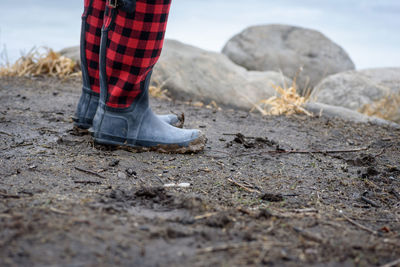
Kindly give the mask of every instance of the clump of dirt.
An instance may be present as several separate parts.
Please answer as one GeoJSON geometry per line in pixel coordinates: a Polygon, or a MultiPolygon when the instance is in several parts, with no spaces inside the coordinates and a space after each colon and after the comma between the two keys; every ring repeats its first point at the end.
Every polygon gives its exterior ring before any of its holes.
{"type": "Polygon", "coordinates": [[[347,163],[356,166],[370,166],[374,164],[375,162],[375,158],[374,156],[370,154],[366,154],[362,153],[362,154],[354,159],[347,160],[347,163]]]}
{"type": "Polygon", "coordinates": [[[279,202],[284,201],[284,197],[280,194],[263,193],[261,197],[261,199],[266,201],[273,202],[279,202]]]}
{"type": "Polygon", "coordinates": [[[257,147],[261,148],[265,146],[263,145],[272,146],[270,147],[279,145],[275,142],[276,141],[270,140],[266,137],[247,137],[245,136],[241,133],[237,133],[233,141],[237,143],[241,144],[246,148],[253,148],[257,147]]]}

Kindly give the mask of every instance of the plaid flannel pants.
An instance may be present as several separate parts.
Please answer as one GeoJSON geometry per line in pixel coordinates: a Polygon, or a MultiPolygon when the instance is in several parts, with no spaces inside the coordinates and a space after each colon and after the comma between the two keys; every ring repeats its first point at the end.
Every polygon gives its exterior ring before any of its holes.
{"type": "Polygon", "coordinates": [[[100,43],[102,34],[106,34],[105,55],[100,55],[104,58],[106,67],[105,76],[107,89],[106,105],[115,108],[125,108],[129,107],[144,88],[142,88],[145,80],[160,56],[163,44],[170,6],[172,0],[136,0],[136,8],[132,12],[128,12],[109,6],[106,0],[85,0],[84,23],[86,24],[84,38],[81,43],[84,47],[85,57],[91,90],[95,92],[100,92],[99,73],[100,43]]]}

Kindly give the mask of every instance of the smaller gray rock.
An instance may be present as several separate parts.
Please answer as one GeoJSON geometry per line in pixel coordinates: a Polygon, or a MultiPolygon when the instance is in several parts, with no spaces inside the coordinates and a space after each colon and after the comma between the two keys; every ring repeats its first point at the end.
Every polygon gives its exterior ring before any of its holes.
{"type": "Polygon", "coordinates": [[[380,115],[384,119],[396,122],[400,122],[400,68],[376,68],[357,71],[349,71],[329,76],[316,86],[311,96],[311,98],[317,102],[323,103],[331,105],[344,107],[356,111],[368,113],[370,115],[380,115]]]}
{"type": "Polygon", "coordinates": [[[75,61],[79,66],[81,65],[80,52],[80,46],[72,46],[74,47],[69,47],[65,48],[58,52],[61,55],[71,59],[75,61]]]}
{"type": "Polygon", "coordinates": [[[342,107],[329,105],[321,103],[314,102],[310,102],[305,105],[306,110],[316,115],[320,115],[327,118],[338,118],[347,121],[357,123],[370,123],[376,125],[387,126],[395,128],[400,130],[400,125],[386,120],[374,117],[367,116],[355,111],[342,107]]]}
{"type": "Polygon", "coordinates": [[[127,177],[127,175],[123,172],[118,172],[117,177],[120,179],[126,179],[127,177]]]}

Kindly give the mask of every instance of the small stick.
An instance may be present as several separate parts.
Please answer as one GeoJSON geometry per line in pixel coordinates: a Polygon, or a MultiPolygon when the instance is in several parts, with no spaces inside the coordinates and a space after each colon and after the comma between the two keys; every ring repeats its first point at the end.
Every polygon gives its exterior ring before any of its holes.
{"type": "Polygon", "coordinates": [[[194,217],[195,220],[199,220],[211,217],[219,213],[215,212],[212,212],[210,213],[209,213],[201,215],[194,217]]]}
{"type": "Polygon", "coordinates": [[[355,221],[344,215],[342,215],[343,217],[344,218],[352,224],[358,227],[363,230],[371,233],[375,235],[377,235],[379,234],[375,231],[367,227],[360,224],[355,221]]]}
{"type": "Polygon", "coordinates": [[[361,196],[361,200],[369,204],[374,207],[378,207],[377,208],[381,207],[381,206],[372,200],[369,199],[363,196],[361,196]]]}
{"type": "Polygon", "coordinates": [[[312,241],[319,243],[326,243],[326,241],[319,236],[311,233],[302,229],[296,227],[292,227],[294,231],[298,233],[303,237],[312,241]]]}
{"type": "Polygon", "coordinates": [[[348,217],[355,220],[370,222],[379,223],[379,222],[384,223],[395,223],[400,221],[396,220],[392,219],[393,220],[385,219],[364,219],[360,218],[348,217]]]}
{"type": "MultiPolygon", "coordinates": [[[[223,133],[224,136],[237,136],[238,134],[227,133],[223,133]]],[[[245,138],[249,139],[253,139],[262,138],[260,137],[256,137],[248,136],[244,136],[245,138]]]]}
{"type": "Polygon", "coordinates": [[[12,138],[13,135],[3,131],[0,131],[0,134],[5,134],[3,135],[11,136],[12,138]]]}
{"type": "Polygon", "coordinates": [[[284,194],[281,196],[288,197],[293,197],[300,196],[300,194],[284,194]]]}
{"type": "Polygon", "coordinates": [[[400,194],[393,188],[391,188],[389,192],[390,193],[394,195],[399,201],[400,199],[400,194]]]}
{"type": "Polygon", "coordinates": [[[84,173],[93,175],[103,179],[105,179],[107,178],[95,172],[83,169],[78,167],[74,167],[75,169],[84,173]]]}
{"type": "Polygon", "coordinates": [[[57,209],[53,207],[50,207],[49,210],[56,213],[65,215],[66,214],[70,214],[68,212],[57,209]]]}
{"type": "Polygon", "coordinates": [[[316,209],[312,208],[308,208],[304,209],[294,209],[293,212],[298,213],[318,213],[320,212],[316,209]]]}
{"type": "Polygon", "coordinates": [[[251,189],[245,186],[244,185],[237,182],[232,179],[228,179],[228,181],[237,186],[243,189],[248,192],[252,193],[257,192],[257,193],[261,193],[261,192],[257,190],[251,189]]]}
{"type": "MultiPolygon", "coordinates": [[[[315,150],[289,150],[291,151],[285,150],[275,150],[265,151],[250,153],[244,153],[235,155],[223,156],[213,156],[211,157],[218,158],[236,157],[251,156],[260,156],[263,154],[325,154],[346,153],[353,153],[367,150],[370,148],[368,147],[363,147],[354,149],[332,150],[327,150],[323,151],[315,150]]],[[[227,154],[225,153],[227,152],[216,151],[214,151],[214,152],[227,154]]]]}
{"type": "Polygon", "coordinates": [[[315,150],[305,151],[307,150],[290,150],[292,151],[284,150],[279,150],[265,151],[252,153],[235,155],[236,157],[239,156],[249,156],[253,155],[270,154],[325,154],[344,153],[349,153],[358,152],[366,150],[368,150],[368,147],[362,147],[360,148],[353,149],[333,150],[327,150],[323,151],[315,150]]]}
{"type": "Polygon", "coordinates": [[[14,148],[21,147],[30,146],[34,144],[32,143],[24,143],[22,144],[18,144],[10,146],[10,148],[14,148]]]}
{"type": "Polygon", "coordinates": [[[238,249],[246,247],[254,246],[258,246],[262,244],[256,243],[252,243],[254,244],[248,243],[238,243],[236,244],[227,244],[215,247],[208,247],[201,249],[198,250],[197,253],[207,253],[216,252],[225,251],[233,249],[238,249]]]}
{"type": "Polygon", "coordinates": [[[400,258],[394,261],[381,266],[382,267],[392,267],[396,266],[400,264],[400,258]]]}
{"type": "Polygon", "coordinates": [[[100,185],[103,183],[96,181],[74,181],[74,183],[79,184],[87,184],[85,185],[90,184],[95,184],[100,185]]]}
{"type": "Polygon", "coordinates": [[[17,195],[12,195],[0,192],[0,196],[5,198],[9,198],[18,199],[21,197],[17,195]]]}

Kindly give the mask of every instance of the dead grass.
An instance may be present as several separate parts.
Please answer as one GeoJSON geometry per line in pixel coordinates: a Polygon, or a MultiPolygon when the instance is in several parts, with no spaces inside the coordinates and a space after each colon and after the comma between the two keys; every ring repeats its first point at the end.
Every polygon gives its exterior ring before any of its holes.
{"type": "Polygon", "coordinates": [[[362,107],[359,111],[359,112],[369,116],[373,116],[381,118],[387,120],[397,121],[400,120],[398,113],[398,112],[400,105],[400,94],[389,94],[384,98],[371,104],[367,104],[362,107]]]}
{"type": "Polygon", "coordinates": [[[278,96],[271,97],[265,100],[261,100],[259,103],[255,104],[251,111],[258,110],[261,114],[265,116],[270,115],[276,116],[277,115],[282,115],[305,114],[312,117],[312,114],[303,108],[304,104],[310,99],[310,95],[311,91],[307,89],[305,96],[301,96],[297,90],[296,78],[294,78],[291,88],[283,88],[280,86],[272,85],[278,94],[278,96]]]}
{"type": "Polygon", "coordinates": [[[38,49],[32,49],[27,55],[20,57],[13,65],[7,64],[0,68],[0,76],[7,77],[15,77],[38,76],[48,75],[53,77],[66,78],[77,77],[81,75],[79,68],[76,62],[69,58],[62,56],[50,49],[46,48],[42,48],[38,49]]]}
{"type": "Polygon", "coordinates": [[[171,99],[168,95],[168,90],[166,89],[162,89],[162,87],[157,85],[151,85],[149,88],[149,93],[152,97],[160,99],[171,100],[171,99]]]}

